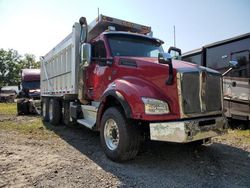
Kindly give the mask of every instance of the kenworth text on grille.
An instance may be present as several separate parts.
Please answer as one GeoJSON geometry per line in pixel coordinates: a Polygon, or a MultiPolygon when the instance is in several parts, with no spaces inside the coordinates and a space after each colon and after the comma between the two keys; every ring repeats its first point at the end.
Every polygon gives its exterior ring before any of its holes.
{"type": "Polygon", "coordinates": [[[41,66],[41,81],[42,115],[44,120],[56,125],[62,121],[67,125],[71,125],[76,122],[93,130],[100,131],[101,144],[107,157],[114,161],[120,161],[132,159],[137,155],[139,148],[147,138],[153,140],[184,143],[191,142],[205,143],[213,137],[224,133],[228,127],[222,111],[222,75],[214,70],[171,58],[169,52],[180,53],[179,49],[172,47],[165,54],[162,47],[163,41],[153,37],[150,27],[145,26],[101,15],[91,23],[87,24],[86,19],[82,17],[79,22],[74,24],[72,31],[68,36],[47,54],[43,58],[41,66]]]}

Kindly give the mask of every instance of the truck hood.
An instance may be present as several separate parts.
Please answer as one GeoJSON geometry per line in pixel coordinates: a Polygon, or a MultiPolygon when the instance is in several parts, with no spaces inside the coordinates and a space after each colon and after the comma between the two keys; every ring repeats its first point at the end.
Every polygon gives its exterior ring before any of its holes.
{"type": "MultiPolygon", "coordinates": [[[[166,84],[169,78],[169,66],[166,64],[161,64],[158,62],[158,58],[125,57],[124,57],[115,57],[114,59],[117,71],[113,71],[113,75],[119,75],[115,81],[111,83],[110,88],[115,87],[116,91],[119,91],[125,99],[133,97],[133,104],[131,104],[134,114],[138,114],[143,116],[149,120],[159,121],[189,117],[183,115],[182,108],[184,108],[186,114],[190,115],[194,115],[198,114],[197,117],[206,114],[201,111],[200,98],[201,93],[199,88],[202,87],[203,90],[208,97],[212,97],[213,100],[218,99],[217,101],[221,101],[220,98],[221,90],[220,83],[221,85],[220,73],[211,69],[207,68],[183,61],[175,60],[172,61],[173,67],[173,74],[174,78],[172,84],[166,84]],[[167,101],[171,113],[166,115],[150,117],[145,114],[140,114],[140,112],[144,111],[144,106],[141,101],[142,97],[158,99],[158,100],[167,101]],[[200,79],[204,80],[207,84],[204,83],[200,84],[200,79]],[[194,103],[195,108],[191,107],[194,103]]],[[[217,112],[209,102],[205,96],[204,99],[207,105],[212,106],[210,111],[215,111],[217,112]]],[[[214,108],[219,109],[216,105],[214,108]]]]}
{"type": "MultiPolygon", "coordinates": [[[[216,74],[221,74],[221,73],[215,70],[205,67],[195,64],[179,60],[172,60],[173,67],[175,71],[173,72],[187,72],[200,71],[204,71],[216,74]]],[[[158,62],[158,58],[139,57],[118,57],[121,59],[126,59],[131,61],[132,63],[133,61],[135,62],[137,66],[150,65],[152,63],[154,63],[165,68],[169,66],[166,64],[161,64],[158,62]]]]}

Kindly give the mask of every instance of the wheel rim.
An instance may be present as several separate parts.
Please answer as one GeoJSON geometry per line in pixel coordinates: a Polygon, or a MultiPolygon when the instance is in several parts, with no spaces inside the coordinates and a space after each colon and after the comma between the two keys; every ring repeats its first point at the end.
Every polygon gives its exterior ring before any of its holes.
{"type": "Polygon", "coordinates": [[[49,119],[52,120],[53,118],[53,114],[52,103],[52,99],[49,104],[49,119]]]}
{"type": "Polygon", "coordinates": [[[116,123],[113,119],[108,119],[105,124],[104,129],[104,137],[106,145],[110,150],[114,150],[118,147],[119,141],[119,132],[118,127],[116,123]]]}
{"type": "Polygon", "coordinates": [[[42,114],[44,118],[46,115],[46,106],[45,102],[43,102],[43,106],[42,111],[43,114],[42,114]]]}

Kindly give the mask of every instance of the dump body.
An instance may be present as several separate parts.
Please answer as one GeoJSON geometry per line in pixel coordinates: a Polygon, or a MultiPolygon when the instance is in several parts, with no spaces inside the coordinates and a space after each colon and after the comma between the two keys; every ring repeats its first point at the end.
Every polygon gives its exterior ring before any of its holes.
{"type": "Polygon", "coordinates": [[[79,55],[80,33],[80,25],[76,22],[73,27],[72,32],[61,42],[47,54],[45,55],[44,59],[41,64],[41,91],[42,95],[46,95],[51,94],[59,96],[63,96],[65,94],[77,94],[78,90],[77,83],[78,85],[78,73],[80,57],[79,55]]]}

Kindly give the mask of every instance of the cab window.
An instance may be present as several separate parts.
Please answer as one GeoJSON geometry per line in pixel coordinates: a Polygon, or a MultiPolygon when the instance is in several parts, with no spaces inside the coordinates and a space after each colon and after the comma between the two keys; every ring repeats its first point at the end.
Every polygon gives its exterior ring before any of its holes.
{"type": "Polygon", "coordinates": [[[106,51],[105,46],[103,41],[99,41],[95,43],[94,43],[92,47],[92,56],[95,58],[106,58],[106,51]]]}

